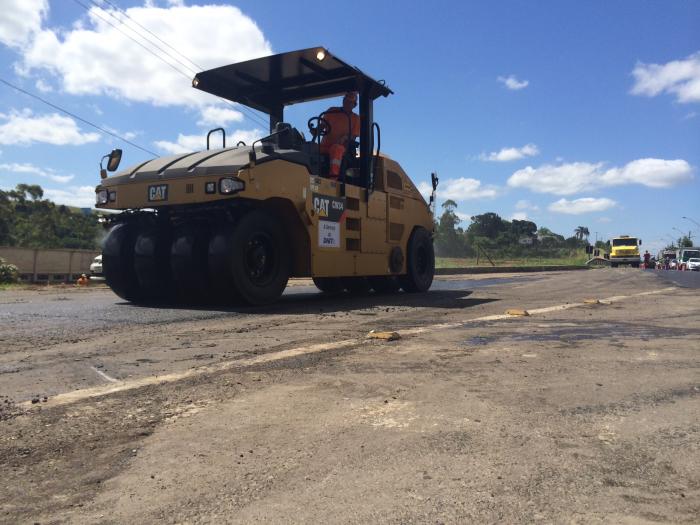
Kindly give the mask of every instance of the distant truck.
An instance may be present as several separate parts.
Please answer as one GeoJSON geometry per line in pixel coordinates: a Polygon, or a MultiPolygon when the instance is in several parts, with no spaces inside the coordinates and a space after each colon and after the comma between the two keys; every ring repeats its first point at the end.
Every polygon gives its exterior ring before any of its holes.
{"type": "Polygon", "coordinates": [[[694,258],[700,258],[700,247],[691,247],[687,248],[680,248],[678,256],[678,270],[684,270],[688,269],[688,263],[689,259],[694,258]]]}
{"type": "Polygon", "coordinates": [[[616,267],[621,264],[628,264],[638,269],[640,265],[640,258],[639,247],[642,243],[641,239],[627,235],[621,235],[610,240],[611,250],[608,256],[610,261],[611,267],[616,267]]]}

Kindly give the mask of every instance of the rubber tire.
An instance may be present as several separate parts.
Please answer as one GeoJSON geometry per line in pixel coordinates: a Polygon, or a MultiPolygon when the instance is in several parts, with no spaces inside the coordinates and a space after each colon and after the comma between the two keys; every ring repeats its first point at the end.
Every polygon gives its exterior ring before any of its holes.
{"type": "Polygon", "coordinates": [[[630,265],[634,268],[638,268],[637,269],[640,267],[640,263],[633,263],[630,265]]]}
{"type": "Polygon", "coordinates": [[[186,223],[177,228],[173,234],[170,255],[170,265],[172,273],[173,285],[177,298],[182,302],[188,304],[197,304],[206,303],[212,300],[210,289],[208,269],[208,257],[209,235],[208,228],[202,223],[186,223]]]}
{"type": "Polygon", "coordinates": [[[240,303],[240,297],[233,280],[232,242],[233,224],[228,224],[215,231],[210,237],[208,249],[208,268],[210,279],[217,284],[213,288],[213,298],[216,302],[229,305],[233,304],[240,303]]]}
{"type": "Polygon", "coordinates": [[[170,249],[171,243],[169,230],[152,225],[147,227],[136,236],[134,248],[134,268],[142,296],[143,301],[153,303],[172,301],[174,297],[172,277],[170,266],[170,249]]]}
{"type": "Polygon", "coordinates": [[[407,248],[407,274],[400,276],[399,281],[403,290],[410,293],[425,292],[430,288],[433,280],[435,269],[435,260],[433,244],[430,234],[425,228],[420,227],[416,227],[410,236],[407,248]]]}
{"type": "Polygon", "coordinates": [[[613,268],[617,268],[618,267],[618,263],[611,263],[611,267],[613,268]]]}
{"type": "Polygon", "coordinates": [[[231,236],[231,255],[232,281],[238,294],[242,300],[249,304],[257,306],[269,304],[278,300],[286,287],[291,271],[291,258],[286,236],[278,218],[263,210],[255,210],[243,216],[236,225],[231,236]],[[267,236],[271,242],[269,248],[273,248],[271,275],[265,284],[255,283],[246,270],[246,247],[255,236],[267,236]]]}
{"type": "Polygon", "coordinates": [[[105,238],[102,245],[103,265],[103,272],[106,283],[119,297],[128,301],[137,302],[141,300],[141,294],[138,281],[134,267],[134,245],[136,237],[136,229],[133,224],[119,223],[112,227],[105,238]]]}
{"type": "Polygon", "coordinates": [[[315,285],[321,292],[329,294],[338,294],[344,292],[344,286],[340,278],[328,277],[314,277],[313,281],[315,285]]]}
{"type": "Polygon", "coordinates": [[[376,276],[368,278],[370,284],[376,293],[383,294],[390,294],[398,292],[401,287],[401,285],[397,277],[393,276],[376,276]]]}
{"type": "Polygon", "coordinates": [[[368,279],[365,277],[345,277],[340,279],[344,287],[349,293],[358,295],[363,294],[367,294],[371,290],[371,286],[368,279]]]}

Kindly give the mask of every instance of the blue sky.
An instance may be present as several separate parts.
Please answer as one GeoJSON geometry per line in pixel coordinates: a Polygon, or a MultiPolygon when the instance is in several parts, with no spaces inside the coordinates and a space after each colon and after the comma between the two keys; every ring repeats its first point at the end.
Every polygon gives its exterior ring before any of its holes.
{"type": "MultiPolygon", "coordinates": [[[[646,248],[655,250],[689,229],[700,238],[700,227],[682,216],[700,221],[700,2],[401,2],[224,2],[96,0],[6,0],[0,15],[0,77],[159,154],[203,148],[206,131],[223,123],[233,139],[249,140],[262,133],[264,120],[188,87],[192,72],[267,54],[321,45],[378,79],[384,79],[396,94],[375,104],[375,118],[382,127],[382,150],[399,161],[416,183],[427,183],[431,170],[441,177],[440,199],[454,198],[463,217],[492,210],[509,219],[525,217],[568,236],[581,224],[601,239],[624,232],[644,238],[646,248]],[[134,21],[162,39],[159,50],[142,38],[154,39],[134,21]],[[142,47],[123,35],[122,31],[141,41],[142,47]]],[[[108,136],[6,86],[0,84],[0,188],[10,188],[19,182],[39,183],[53,200],[84,206],[92,204],[100,157],[114,147],[123,147],[125,165],[145,160],[152,155],[108,136]]],[[[299,128],[326,104],[292,107],[287,118],[299,128]]]]}

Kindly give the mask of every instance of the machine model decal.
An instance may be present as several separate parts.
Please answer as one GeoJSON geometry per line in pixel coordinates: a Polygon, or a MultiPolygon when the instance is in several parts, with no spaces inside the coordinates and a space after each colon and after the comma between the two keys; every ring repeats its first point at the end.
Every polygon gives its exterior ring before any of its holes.
{"type": "Polygon", "coordinates": [[[313,193],[312,196],[312,203],[315,214],[321,219],[333,222],[341,222],[344,220],[345,216],[346,203],[345,198],[338,198],[330,196],[313,193]]]}
{"type": "Polygon", "coordinates": [[[152,185],[148,187],[148,202],[163,201],[167,201],[168,197],[168,184],[162,184],[160,185],[152,185]]]}
{"type": "Polygon", "coordinates": [[[318,233],[319,231],[318,244],[320,248],[340,248],[340,225],[338,222],[334,222],[323,220],[319,220],[319,226],[318,233]]]}

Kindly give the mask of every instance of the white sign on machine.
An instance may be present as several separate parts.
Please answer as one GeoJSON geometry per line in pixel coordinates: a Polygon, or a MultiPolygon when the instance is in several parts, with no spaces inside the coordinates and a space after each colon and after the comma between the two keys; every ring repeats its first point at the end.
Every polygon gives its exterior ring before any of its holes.
{"type": "Polygon", "coordinates": [[[340,223],[322,220],[319,220],[319,240],[318,238],[319,247],[330,248],[340,248],[340,223]]]}
{"type": "Polygon", "coordinates": [[[313,193],[312,198],[313,207],[315,214],[319,217],[318,226],[318,246],[322,248],[340,248],[341,244],[340,240],[341,226],[345,216],[346,203],[345,198],[341,198],[313,193]]]}

